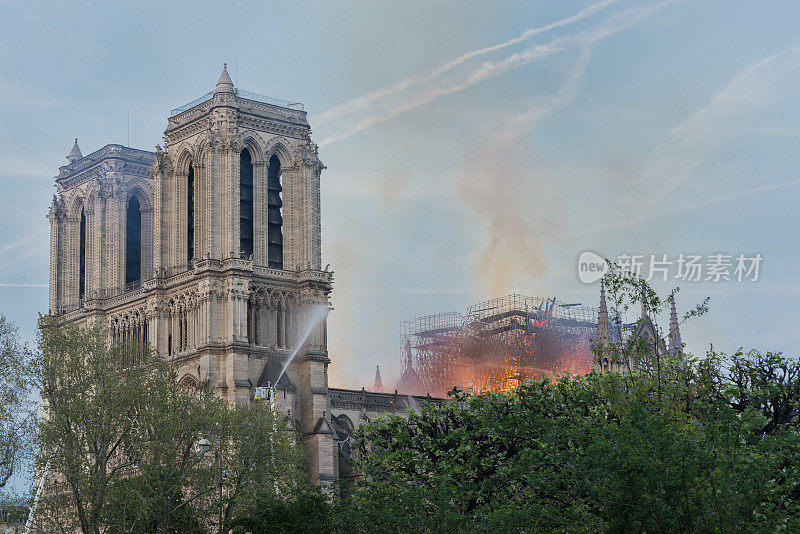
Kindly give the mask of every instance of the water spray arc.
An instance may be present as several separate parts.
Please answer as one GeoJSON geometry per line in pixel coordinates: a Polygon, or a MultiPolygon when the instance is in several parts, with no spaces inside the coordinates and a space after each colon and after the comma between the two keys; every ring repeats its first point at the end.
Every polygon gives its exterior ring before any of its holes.
{"type": "MultiPolygon", "coordinates": [[[[267,396],[273,418],[273,433],[277,433],[276,405],[277,385],[294,358],[306,344],[307,340],[318,326],[322,325],[330,309],[327,305],[317,305],[311,307],[306,317],[306,321],[301,331],[296,344],[292,351],[289,355],[281,370],[274,382],[269,382],[267,386],[267,396]]],[[[276,494],[280,493],[277,479],[274,483],[274,490],[276,494]]],[[[272,433],[269,438],[272,446],[273,435],[272,433]]]]}
{"type": "Polygon", "coordinates": [[[309,312],[306,318],[306,323],[298,338],[296,345],[288,357],[275,381],[276,386],[294,358],[300,351],[316,327],[321,324],[326,318],[330,308],[326,305],[316,305],[309,308],[309,312]]]}

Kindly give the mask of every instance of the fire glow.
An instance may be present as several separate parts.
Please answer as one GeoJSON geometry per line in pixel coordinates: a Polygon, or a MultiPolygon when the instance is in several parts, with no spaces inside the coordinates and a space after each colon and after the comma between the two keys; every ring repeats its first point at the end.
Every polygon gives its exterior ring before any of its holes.
{"type": "Polygon", "coordinates": [[[404,366],[412,365],[424,388],[432,395],[443,396],[454,387],[470,391],[491,390],[512,391],[532,377],[556,377],[565,373],[587,373],[592,367],[591,341],[597,330],[597,313],[594,309],[574,304],[563,304],[554,299],[510,295],[505,297],[476,304],[469,308],[466,315],[451,313],[422,317],[403,323],[403,341],[406,354],[404,366]]]}

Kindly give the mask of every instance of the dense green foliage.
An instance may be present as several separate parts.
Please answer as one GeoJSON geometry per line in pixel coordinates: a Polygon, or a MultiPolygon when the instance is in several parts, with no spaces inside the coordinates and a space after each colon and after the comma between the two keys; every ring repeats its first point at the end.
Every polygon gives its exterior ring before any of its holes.
{"type": "Polygon", "coordinates": [[[554,383],[544,379],[528,383],[512,394],[495,392],[470,396],[456,395],[452,402],[427,406],[420,412],[378,420],[364,427],[360,466],[365,475],[352,499],[341,511],[343,530],[372,531],[456,532],[477,531],[560,532],[791,532],[800,529],[800,445],[798,419],[800,395],[800,364],[775,354],[738,354],[724,360],[713,353],[698,365],[664,359],[661,363],[661,395],[657,378],[646,372],[563,377],[554,383]]]}
{"type": "Polygon", "coordinates": [[[41,450],[37,460],[41,470],[49,466],[48,484],[36,514],[37,523],[48,531],[96,533],[203,533],[214,529],[220,507],[226,523],[249,513],[254,494],[297,488],[302,478],[302,454],[293,434],[283,431],[285,425],[263,401],[234,407],[222,401],[207,384],[187,388],[178,382],[174,368],[140,347],[109,342],[106,334],[99,330],[52,322],[43,324],[38,373],[45,412],[39,432],[41,450]],[[205,439],[209,447],[202,451],[198,444],[205,439]]]}
{"type": "MultiPolygon", "coordinates": [[[[173,369],[150,353],[132,346],[109,344],[104,333],[67,324],[44,325],[38,371],[46,414],[40,429],[40,468],[49,464],[54,475],[39,518],[48,528],[89,533],[204,533],[217,531],[216,516],[222,510],[224,530],[235,534],[277,532],[800,532],[800,361],[774,353],[707,354],[700,362],[671,351],[659,340],[669,336],[654,321],[648,324],[655,336],[595,347],[597,356],[630,362],[635,370],[530,381],[511,392],[452,393],[452,399],[406,414],[383,417],[363,425],[357,433],[354,467],[361,476],[341,489],[340,498],[302,485],[302,454],[292,431],[263,402],[230,408],[205,385],[189,390],[180,385],[173,369]],[[197,450],[201,439],[208,440],[209,450],[197,450]]],[[[622,317],[639,297],[653,317],[671,301],[660,298],[641,281],[612,267],[606,283],[617,339],[621,339],[622,317]]],[[[693,317],[706,312],[706,300],[684,316],[693,317]]]]}
{"type": "Polygon", "coordinates": [[[16,327],[0,314],[0,488],[3,488],[26,460],[31,458],[35,442],[36,412],[34,404],[28,398],[33,383],[31,379],[31,360],[29,352],[20,344],[16,327]]]}
{"type": "Polygon", "coordinates": [[[246,508],[240,516],[230,522],[228,526],[233,527],[233,534],[272,534],[276,532],[309,533],[330,532],[332,525],[332,509],[326,495],[319,490],[307,489],[290,493],[279,494],[262,491],[252,494],[251,499],[246,508]]]}
{"type": "Polygon", "coordinates": [[[25,499],[18,496],[12,497],[4,497],[0,498],[0,525],[23,525],[26,521],[29,509],[25,499]]]}

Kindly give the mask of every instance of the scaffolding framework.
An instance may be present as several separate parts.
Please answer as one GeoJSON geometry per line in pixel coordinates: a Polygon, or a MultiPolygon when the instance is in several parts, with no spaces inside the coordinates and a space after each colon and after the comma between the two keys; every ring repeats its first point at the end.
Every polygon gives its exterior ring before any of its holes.
{"type": "Polygon", "coordinates": [[[591,340],[595,338],[597,330],[597,310],[578,304],[565,304],[553,298],[541,298],[514,294],[473,304],[464,315],[454,312],[419,317],[402,323],[403,366],[412,365],[430,394],[442,396],[453,387],[473,391],[501,389],[511,390],[532,376],[554,376],[567,372],[586,373],[592,368],[591,340]]]}

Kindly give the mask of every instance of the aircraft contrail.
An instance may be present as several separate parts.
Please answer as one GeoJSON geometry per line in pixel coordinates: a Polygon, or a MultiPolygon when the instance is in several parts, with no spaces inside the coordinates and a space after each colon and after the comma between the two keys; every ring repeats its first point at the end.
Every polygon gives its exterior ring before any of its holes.
{"type": "Polygon", "coordinates": [[[384,111],[367,117],[338,133],[325,137],[319,144],[323,146],[348,138],[357,133],[374,125],[426,104],[442,96],[460,91],[487,79],[493,78],[533,62],[542,60],[557,53],[578,48],[585,48],[633,26],[654,11],[679,0],[665,0],[653,5],[628,9],[615,14],[603,25],[596,29],[582,32],[574,35],[555,38],[546,43],[537,45],[513,54],[498,62],[485,62],[465,75],[461,81],[454,82],[449,85],[443,84],[436,85],[423,91],[418,95],[405,102],[397,104],[384,111]]]}
{"type": "Polygon", "coordinates": [[[620,0],[604,0],[588,7],[573,15],[541,27],[529,28],[517,37],[498,44],[470,51],[429,72],[408,77],[396,83],[358,97],[318,115],[314,119],[317,124],[322,124],[331,119],[362,109],[375,100],[400,92],[413,85],[430,81],[440,76],[455,67],[472,58],[484,55],[526,41],[543,32],[562,27],[586,18],[619,1],[620,0]]]}

